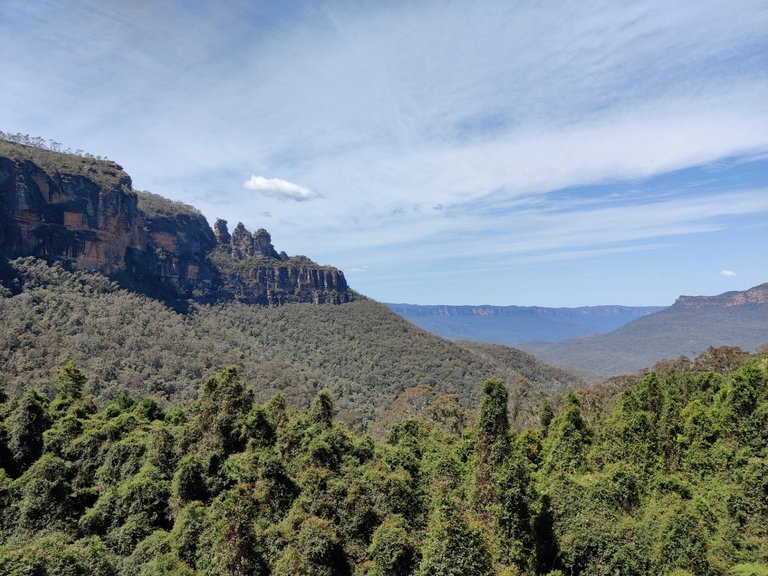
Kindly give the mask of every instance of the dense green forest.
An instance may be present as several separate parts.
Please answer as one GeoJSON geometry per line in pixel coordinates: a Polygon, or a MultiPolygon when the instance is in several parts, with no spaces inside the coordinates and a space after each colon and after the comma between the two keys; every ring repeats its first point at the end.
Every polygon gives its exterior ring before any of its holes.
{"type": "Polygon", "coordinates": [[[60,264],[50,264],[33,258],[20,258],[9,263],[14,295],[0,286],[0,383],[10,394],[35,386],[48,393],[53,370],[73,358],[90,377],[85,389],[101,405],[124,391],[136,398],[151,396],[163,405],[194,400],[201,382],[224,366],[235,365],[261,402],[281,393],[290,406],[306,408],[321,389],[331,389],[339,409],[339,417],[359,430],[370,427],[389,408],[396,397],[415,386],[430,386],[438,396],[456,393],[464,406],[476,406],[481,382],[492,376],[505,380],[521,407],[514,422],[517,428],[536,423],[536,407],[548,393],[562,393],[585,384],[571,373],[546,365],[527,353],[508,348],[488,347],[482,350],[473,344],[449,342],[422,331],[377,302],[358,296],[354,302],[337,306],[296,304],[270,308],[230,302],[213,305],[191,304],[188,313],[180,313],[151,298],[122,289],[104,275],[80,270],[68,271],[60,264]]]}
{"type": "Polygon", "coordinates": [[[710,355],[709,359],[721,359],[709,372],[689,363],[684,372],[670,364],[644,377],[587,420],[583,413],[585,396],[570,392],[556,409],[543,402],[537,426],[515,434],[509,424],[507,387],[497,379],[485,380],[473,424],[467,426],[452,402],[419,417],[394,421],[377,437],[355,433],[335,417],[334,399],[326,389],[319,392],[308,410],[292,410],[280,394],[261,404],[235,368],[226,369],[204,380],[197,398],[185,409],[164,409],[153,399],[137,401],[122,393],[100,409],[85,391],[94,387],[73,361],[58,369],[47,394],[30,389],[0,402],[0,573],[10,575],[372,575],[661,574],[688,575],[768,575],[768,355],[710,355]]]}

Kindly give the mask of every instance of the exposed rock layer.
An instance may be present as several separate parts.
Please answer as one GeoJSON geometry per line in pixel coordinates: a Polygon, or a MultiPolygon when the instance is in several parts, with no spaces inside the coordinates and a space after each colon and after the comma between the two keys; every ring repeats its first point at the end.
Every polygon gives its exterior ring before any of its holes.
{"type": "Polygon", "coordinates": [[[350,295],[343,273],[337,269],[318,265],[303,256],[290,258],[284,253],[277,253],[266,230],[260,229],[251,235],[240,222],[230,235],[225,221],[217,221],[212,231],[203,215],[193,208],[158,196],[133,190],[130,177],[115,162],[96,161],[4,142],[0,148],[0,255],[6,258],[33,256],[65,262],[76,267],[104,272],[131,288],[162,297],[210,302],[233,299],[248,303],[272,306],[290,302],[341,303],[349,301],[350,295]]]}
{"type": "Polygon", "coordinates": [[[752,305],[760,305],[768,303],[768,282],[763,284],[753,287],[745,291],[734,291],[728,292],[715,296],[681,296],[675,301],[674,306],[681,308],[725,307],[752,305]]]}

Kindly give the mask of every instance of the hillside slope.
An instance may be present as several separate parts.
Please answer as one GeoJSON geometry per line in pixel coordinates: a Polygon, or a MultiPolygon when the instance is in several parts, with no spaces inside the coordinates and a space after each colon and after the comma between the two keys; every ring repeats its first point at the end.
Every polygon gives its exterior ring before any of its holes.
{"type": "MultiPolygon", "coordinates": [[[[559,393],[584,384],[568,372],[544,365],[527,354],[517,351],[518,362],[503,354],[482,354],[424,332],[380,304],[358,296],[354,302],[338,305],[289,304],[279,307],[264,307],[232,302],[209,305],[193,305],[187,314],[174,311],[158,301],[121,289],[103,275],[81,271],[68,272],[59,264],[50,267],[40,260],[25,258],[11,262],[21,282],[20,293],[0,299],[0,364],[5,368],[0,375],[8,392],[50,385],[52,370],[72,358],[91,376],[89,393],[106,400],[125,388],[138,397],[148,394],[171,403],[195,397],[202,378],[228,365],[235,365],[261,401],[281,392],[293,406],[304,407],[323,386],[331,389],[346,420],[366,424],[378,418],[396,396],[412,386],[428,385],[438,393],[457,393],[467,406],[475,403],[478,389],[485,378],[496,375],[513,388],[524,378],[535,390],[559,393]]],[[[533,415],[540,398],[531,398],[533,415]]]]}
{"type": "Polygon", "coordinates": [[[682,296],[670,307],[638,319],[610,333],[556,343],[524,343],[519,347],[546,361],[570,368],[592,372],[602,376],[631,373],[653,365],[660,360],[677,358],[682,355],[694,357],[711,346],[737,346],[749,352],[768,342],[768,282],[744,291],[729,292],[716,296],[682,296]]]}
{"type": "Polygon", "coordinates": [[[466,306],[385,304],[391,309],[423,329],[442,337],[457,340],[470,340],[514,346],[522,343],[535,341],[556,342],[585,335],[610,332],[635,319],[662,309],[661,307],[596,306],[571,308],[558,308],[511,306],[466,306]]]}

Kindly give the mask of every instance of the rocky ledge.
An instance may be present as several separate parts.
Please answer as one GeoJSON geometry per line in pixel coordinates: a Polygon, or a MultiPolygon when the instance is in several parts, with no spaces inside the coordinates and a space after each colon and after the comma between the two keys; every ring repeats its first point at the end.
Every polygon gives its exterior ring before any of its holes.
{"type": "Polygon", "coordinates": [[[674,306],[680,308],[728,307],[756,305],[763,305],[768,304],[768,283],[764,283],[744,291],[731,291],[715,296],[681,296],[675,301],[674,306]]]}
{"type": "Polygon", "coordinates": [[[268,231],[261,229],[252,234],[240,222],[230,235],[225,221],[219,219],[212,230],[202,214],[193,207],[152,194],[133,190],[130,177],[115,162],[50,151],[0,140],[0,259],[33,256],[107,274],[128,288],[178,303],[189,300],[205,303],[230,300],[267,306],[296,302],[341,304],[349,301],[351,296],[342,271],[332,267],[321,266],[302,256],[291,257],[274,249],[268,231]]]}

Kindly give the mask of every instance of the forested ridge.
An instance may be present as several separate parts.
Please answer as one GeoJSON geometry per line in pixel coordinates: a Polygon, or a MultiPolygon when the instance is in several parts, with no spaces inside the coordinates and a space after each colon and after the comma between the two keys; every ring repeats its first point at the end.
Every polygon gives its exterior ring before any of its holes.
{"type": "Polygon", "coordinates": [[[712,366],[715,370],[665,368],[649,374],[618,396],[608,409],[585,418],[582,393],[568,393],[557,409],[541,404],[538,425],[517,433],[510,430],[507,387],[498,379],[485,380],[473,424],[462,428],[451,409],[393,422],[380,438],[354,432],[336,418],[333,396],[320,390],[308,410],[292,410],[279,395],[261,404],[234,367],[204,380],[197,399],[184,409],[163,409],[156,401],[119,395],[99,409],[87,393],[88,377],[72,361],[58,368],[47,395],[31,389],[0,402],[0,573],[11,575],[85,574],[106,575],[347,575],[673,574],[677,575],[768,574],[768,356],[757,354],[712,366]]]}
{"type": "Polygon", "coordinates": [[[191,304],[188,313],[177,312],[159,301],[122,289],[102,274],[77,270],[68,271],[60,264],[51,265],[34,258],[20,258],[9,262],[15,295],[0,288],[0,383],[10,394],[33,386],[47,392],[53,370],[73,358],[90,376],[86,392],[94,396],[99,406],[124,391],[137,398],[151,396],[164,405],[193,400],[203,379],[228,365],[235,365],[261,402],[281,393],[290,406],[306,408],[322,387],[330,388],[339,409],[339,417],[361,429],[370,427],[391,405],[394,399],[412,387],[430,386],[437,396],[456,393],[464,406],[475,406],[482,381],[489,376],[502,378],[511,388],[512,396],[523,401],[515,424],[520,426],[535,421],[536,407],[545,396],[583,386],[583,381],[567,371],[551,367],[522,352],[506,349],[480,351],[476,346],[451,343],[422,331],[378,303],[359,296],[353,302],[337,306],[294,304],[270,308],[233,302],[210,305],[191,304]]]}

